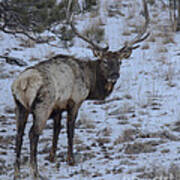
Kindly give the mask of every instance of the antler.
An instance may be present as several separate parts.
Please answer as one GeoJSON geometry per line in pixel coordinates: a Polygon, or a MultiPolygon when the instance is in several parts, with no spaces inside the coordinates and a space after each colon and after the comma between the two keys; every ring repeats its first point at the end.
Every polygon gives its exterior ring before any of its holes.
{"type": "Polygon", "coordinates": [[[91,40],[79,33],[73,23],[73,14],[72,14],[70,19],[70,23],[72,30],[77,36],[85,41],[91,45],[93,49],[92,49],[94,52],[94,48],[96,50],[105,52],[106,51],[109,49],[109,46],[108,46],[104,48],[101,47],[91,41],[91,40]]]}
{"type": "Polygon", "coordinates": [[[145,0],[143,0],[144,12],[145,19],[145,23],[141,30],[138,34],[133,40],[129,42],[125,42],[125,45],[118,51],[120,52],[124,51],[126,49],[132,50],[138,48],[139,46],[140,45],[132,46],[134,45],[145,40],[150,34],[149,31],[146,35],[145,33],[147,29],[149,22],[149,14],[147,4],[145,0]]]}

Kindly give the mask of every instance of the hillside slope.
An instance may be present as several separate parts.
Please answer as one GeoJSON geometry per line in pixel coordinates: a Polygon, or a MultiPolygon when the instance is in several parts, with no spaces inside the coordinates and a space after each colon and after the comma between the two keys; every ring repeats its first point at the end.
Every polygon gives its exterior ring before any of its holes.
{"type": "MultiPolygon", "coordinates": [[[[64,114],[63,122],[64,126],[60,136],[56,163],[50,163],[48,159],[52,138],[52,120],[49,120],[47,126],[40,139],[38,157],[40,172],[50,180],[60,179],[79,180],[93,179],[98,180],[123,180],[139,178],[145,180],[156,178],[168,178],[180,179],[180,67],[179,54],[180,48],[180,34],[172,32],[169,18],[168,9],[160,2],[148,7],[151,19],[149,26],[149,30],[152,34],[142,45],[139,49],[135,51],[129,59],[123,61],[120,71],[121,75],[111,96],[107,98],[107,102],[99,104],[93,101],[85,102],[81,107],[77,121],[75,135],[75,150],[76,166],[70,167],[65,163],[66,158],[67,144],[65,122],[66,113],[64,114]]],[[[14,151],[16,128],[15,116],[13,112],[14,104],[10,89],[11,84],[13,80],[24,68],[7,64],[4,59],[0,59],[0,151],[0,179],[9,180],[13,178],[13,164],[15,156],[14,151]]],[[[100,10],[100,19],[103,21],[105,30],[105,40],[109,45],[111,49],[115,51],[121,47],[125,41],[133,38],[144,19],[142,15],[140,0],[117,0],[103,1],[100,10]]],[[[25,41],[19,38],[0,32],[0,54],[8,53],[8,55],[21,58],[31,65],[48,58],[55,54],[71,54],[81,58],[92,58],[92,52],[88,49],[84,48],[84,43],[77,38],[75,40],[75,45],[68,50],[43,44],[36,44],[29,47],[24,46],[25,41]]],[[[28,131],[32,124],[32,117],[29,117],[24,138],[24,142],[22,152],[22,179],[30,180],[28,167],[29,151],[29,146],[28,131]]],[[[88,15],[80,17],[79,29],[84,28],[88,22],[92,23],[92,19],[89,20],[88,15]]]]}

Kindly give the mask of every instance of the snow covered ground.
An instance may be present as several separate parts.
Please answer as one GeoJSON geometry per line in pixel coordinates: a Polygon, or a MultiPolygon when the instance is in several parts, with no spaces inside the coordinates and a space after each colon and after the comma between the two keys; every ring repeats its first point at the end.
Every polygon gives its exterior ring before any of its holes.
{"type": "MultiPolygon", "coordinates": [[[[149,30],[152,34],[146,41],[142,43],[141,48],[137,49],[128,60],[124,60],[120,69],[121,75],[115,87],[113,92],[107,99],[107,103],[98,104],[93,101],[85,102],[81,108],[77,120],[75,135],[75,153],[76,165],[71,167],[66,164],[66,159],[67,143],[65,121],[66,113],[63,120],[64,126],[60,136],[56,162],[51,164],[48,159],[52,138],[52,120],[49,120],[47,126],[40,139],[38,157],[40,172],[50,180],[64,179],[75,180],[87,180],[91,179],[100,180],[130,180],[141,179],[145,180],[152,179],[167,179],[180,180],[180,66],[180,34],[172,32],[169,18],[168,9],[159,1],[155,5],[149,6],[150,18],[149,30]]],[[[10,89],[11,84],[13,80],[24,68],[7,64],[4,59],[0,59],[0,179],[7,180],[13,179],[13,165],[15,156],[14,151],[15,144],[16,124],[13,111],[14,105],[10,89]]],[[[109,43],[110,49],[116,51],[121,47],[125,41],[133,38],[136,34],[134,33],[144,20],[141,11],[141,0],[115,0],[103,0],[104,4],[100,14],[105,24],[105,41],[109,43]],[[110,11],[113,15],[107,16],[110,11]]],[[[85,57],[92,58],[92,52],[84,47],[84,43],[76,38],[76,45],[68,50],[58,48],[43,44],[30,47],[24,47],[22,39],[0,32],[0,54],[8,53],[8,55],[21,58],[31,65],[48,58],[53,54],[72,54],[82,59],[85,57]]],[[[32,117],[30,117],[26,128],[22,152],[22,179],[26,180],[31,179],[29,176],[29,145],[28,132],[32,122],[32,117]]],[[[86,19],[81,18],[83,23],[89,17],[83,17],[86,19]]]]}

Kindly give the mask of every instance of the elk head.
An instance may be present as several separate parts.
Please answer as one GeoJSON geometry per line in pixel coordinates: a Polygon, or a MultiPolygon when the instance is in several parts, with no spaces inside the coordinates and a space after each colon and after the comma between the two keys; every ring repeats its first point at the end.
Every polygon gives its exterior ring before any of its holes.
{"type": "Polygon", "coordinates": [[[147,4],[145,0],[141,0],[143,1],[145,20],[145,24],[143,25],[141,30],[137,35],[132,41],[125,42],[123,47],[118,50],[114,52],[109,50],[109,46],[103,48],[99,46],[90,40],[86,37],[79,33],[73,23],[73,14],[70,19],[70,23],[72,30],[77,36],[85,41],[89,44],[90,44],[90,47],[93,52],[94,56],[98,58],[99,60],[99,70],[101,75],[103,75],[107,82],[107,90],[111,92],[112,88],[119,77],[119,71],[122,59],[126,59],[130,57],[134,49],[136,49],[141,46],[137,44],[143,41],[148,37],[150,33],[146,33],[147,27],[149,23],[149,15],[148,11],[147,4]]]}

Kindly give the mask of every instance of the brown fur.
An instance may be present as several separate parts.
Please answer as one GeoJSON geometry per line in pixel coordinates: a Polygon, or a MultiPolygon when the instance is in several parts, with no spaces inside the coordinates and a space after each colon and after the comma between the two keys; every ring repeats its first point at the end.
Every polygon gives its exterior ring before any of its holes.
{"type": "Polygon", "coordinates": [[[119,70],[120,66],[119,55],[111,52],[108,57],[107,53],[103,59],[95,61],[83,61],[69,56],[59,55],[49,60],[40,63],[23,71],[12,85],[12,92],[16,105],[17,132],[16,143],[15,179],[19,176],[21,147],[24,130],[29,112],[33,114],[33,125],[29,133],[30,143],[30,163],[32,171],[34,177],[39,177],[36,156],[39,137],[46,124],[46,122],[51,116],[54,120],[53,145],[50,154],[50,160],[54,162],[57,146],[58,137],[61,127],[61,114],[65,109],[68,113],[67,122],[68,146],[68,155],[67,160],[70,165],[74,164],[73,151],[73,147],[74,125],[78,110],[84,100],[89,99],[104,100],[112,91],[115,83],[119,76],[119,70]]]}
{"type": "Polygon", "coordinates": [[[77,36],[91,45],[94,55],[99,57],[99,60],[95,61],[82,61],[71,56],[59,55],[47,61],[42,62],[25,70],[14,82],[12,86],[12,92],[16,105],[17,132],[16,141],[15,179],[19,179],[20,162],[20,158],[23,135],[29,112],[33,114],[33,124],[29,132],[30,146],[30,165],[32,170],[33,178],[41,177],[38,172],[37,157],[36,159],[37,151],[37,146],[40,135],[46,124],[46,122],[50,117],[54,119],[53,138],[52,148],[50,154],[50,160],[54,162],[57,146],[58,138],[61,128],[61,114],[64,110],[67,111],[67,125],[68,147],[67,160],[70,166],[74,164],[73,151],[73,142],[75,122],[79,108],[85,99],[104,100],[113,90],[114,85],[119,77],[119,71],[121,60],[124,58],[129,58],[133,50],[140,46],[136,44],[145,40],[149,35],[149,33],[144,36],[148,25],[149,19],[147,3],[143,0],[144,8],[144,12],[146,20],[141,32],[132,41],[128,42],[119,50],[115,52],[109,51],[109,47],[101,48],[80,34],[73,25],[73,20],[70,24],[73,31],[77,36]]]}

